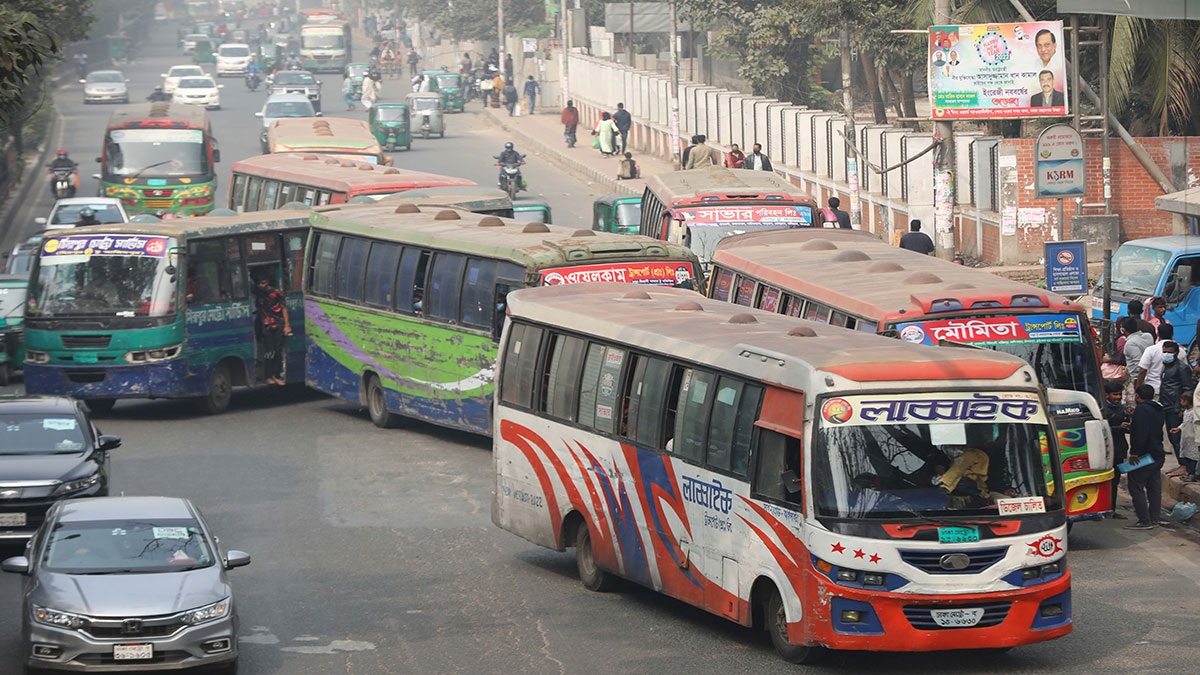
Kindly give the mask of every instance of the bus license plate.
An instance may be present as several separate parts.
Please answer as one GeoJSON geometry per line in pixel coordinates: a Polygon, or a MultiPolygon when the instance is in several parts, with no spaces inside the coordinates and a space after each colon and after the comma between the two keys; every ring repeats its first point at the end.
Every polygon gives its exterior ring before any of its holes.
{"type": "Polygon", "coordinates": [[[939,543],[972,543],[980,540],[978,527],[940,527],[938,530],[939,543]]]}
{"type": "Polygon", "coordinates": [[[88,364],[94,364],[98,362],[97,354],[92,353],[81,353],[73,355],[73,360],[75,363],[88,364]]]}
{"type": "Polygon", "coordinates": [[[114,645],[113,656],[114,660],[141,660],[153,658],[153,645],[149,643],[144,644],[136,644],[114,645]]]}
{"type": "Polygon", "coordinates": [[[27,523],[27,518],[25,512],[13,512],[11,513],[0,513],[0,527],[24,527],[27,523]]]}
{"type": "Polygon", "coordinates": [[[983,608],[966,608],[962,609],[956,609],[942,610],[936,609],[930,610],[933,619],[938,626],[947,628],[968,627],[974,626],[978,624],[982,617],[984,612],[983,608]]]}

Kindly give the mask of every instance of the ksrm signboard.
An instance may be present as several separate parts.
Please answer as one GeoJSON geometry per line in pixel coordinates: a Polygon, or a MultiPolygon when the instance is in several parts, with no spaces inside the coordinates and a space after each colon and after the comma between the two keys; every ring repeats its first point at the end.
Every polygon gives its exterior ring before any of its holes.
{"type": "Polygon", "coordinates": [[[1057,124],[1048,127],[1042,131],[1038,138],[1035,150],[1035,198],[1068,198],[1081,197],[1086,194],[1085,156],[1083,139],[1078,131],[1068,124],[1057,124]]]}

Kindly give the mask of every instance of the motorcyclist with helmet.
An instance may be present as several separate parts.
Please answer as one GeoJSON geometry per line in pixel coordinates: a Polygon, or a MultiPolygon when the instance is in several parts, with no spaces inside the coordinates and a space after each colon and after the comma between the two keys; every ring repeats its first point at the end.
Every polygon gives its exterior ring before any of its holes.
{"type": "MultiPolygon", "coordinates": [[[[525,156],[521,154],[514,149],[514,145],[511,141],[505,143],[505,148],[503,152],[495,158],[500,167],[498,179],[498,184],[502,189],[505,175],[504,170],[505,166],[520,166],[525,164],[525,156]]],[[[524,189],[523,180],[518,173],[516,178],[519,182],[518,185],[519,189],[524,189]]]]}
{"type": "MultiPolygon", "coordinates": [[[[55,158],[50,164],[48,168],[49,173],[54,174],[66,173],[70,176],[70,185],[67,196],[73,196],[75,191],[78,186],[78,176],[77,172],[78,164],[69,158],[68,153],[65,149],[59,149],[55,158]]],[[[55,181],[51,181],[50,188],[53,197],[58,198],[61,196],[56,192],[55,181]]]]}
{"type": "Polygon", "coordinates": [[[155,102],[170,102],[173,98],[171,94],[166,93],[161,85],[155,86],[151,94],[147,97],[147,101],[154,103],[155,102]]]}

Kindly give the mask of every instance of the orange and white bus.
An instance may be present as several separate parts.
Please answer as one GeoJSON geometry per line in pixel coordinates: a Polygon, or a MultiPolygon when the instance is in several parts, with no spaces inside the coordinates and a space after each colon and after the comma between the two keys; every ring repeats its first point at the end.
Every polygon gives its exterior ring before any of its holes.
{"type": "Polygon", "coordinates": [[[756,623],[768,632],[779,654],[793,662],[814,662],[825,648],[892,651],[1000,649],[1062,637],[1072,629],[1066,526],[1061,478],[1057,445],[1049,404],[1074,392],[1042,391],[1029,365],[1015,356],[988,350],[929,348],[715,301],[678,289],[589,284],[519,290],[508,295],[509,319],[501,340],[495,401],[493,523],[551,550],[574,548],[581,580],[589,590],[605,590],[618,575],[748,627],[756,623]]]}
{"type": "Polygon", "coordinates": [[[240,212],[273,209],[290,202],[299,202],[313,206],[344,203],[359,196],[381,196],[414,189],[447,186],[477,186],[474,182],[465,179],[346,160],[312,153],[283,153],[257,156],[236,162],[233,166],[227,207],[240,212]]]}
{"type": "Polygon", "coordinates": [[[705,264],[709,262],[718,241],[725,237],[749,231],[814,227],[819,223],[817,202],[814,198],[773,172],[714,167],[658,174],[647,178],[641,205],[640,234],[689,246],[705,264]]]}
{"type": "Polygon", "coordinates": [[[976,269],[891,246],[862,231],[821,230],[751,233],[723,240],[715,253],[708,295],[715,299],[867,332],[875,332],[926,345],[953,343],[998,350],[1024,358],[1046,386],[1080,393],[1079,404],[1050,407],[1058,429],[1067,493],[1067,510],[1070,521],[1103,519],[1112,516],[1115,490],[1111,440],[1100,446],[1092,445],[1084,429],[1086,423],[1101,424],[1102,382],[1094,334],[1083,308],[1060,295],[976,269]]]}
{"type": "Polygon", "coordinates": [[[365,121],[334,117],[314,118],[285,118],[271,122],[267,132],[267,147],[270,153],[301,152],[332,155],[338,158],[381,164],[390,164],[391,160],[387,156],[365,121]]]}

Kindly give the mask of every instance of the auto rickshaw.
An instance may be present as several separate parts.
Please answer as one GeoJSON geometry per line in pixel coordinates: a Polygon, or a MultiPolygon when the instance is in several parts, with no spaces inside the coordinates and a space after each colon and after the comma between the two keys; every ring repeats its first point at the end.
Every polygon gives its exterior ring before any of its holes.
{"type": "Polygon", "coordinates": [[[281,49],[278,45],[264,42],[258,45],[255,54],[256,61],[261,71],[270,72],[273,66],[280,58],[282,54],[281,49]]]}
{"type": "Polygon", "coordinates": [[[124,61],[127,56],[129,41],[127,37],[120,35],[111,35],[106,37],[108,57],[111,61],[115,62],[124,61]]]}
{"type": "Polygon", "coordinates": [[[216,63],[216,58],[214,44],[211,38],[204,40],[197,40],[195,50],[193,54],[193,61],[195,64],[206,63],[216,63]]]}
{"type": "Polygon", "coordinates": [[[517,220],[529,222],[538,222],[552,225],[551,208],[546,202],[538,200],[524,200],[513,204],[514,218],[517,220]]]}
{"type": "Polygon", "coordinates": [[[443,94],[444,106],[448,109],[453,109],[463,113],[466,104],[465,89],[462,75],[455,73],[441,73],[433,76],[436,86],[436,90],[443,94]]]}
{"type": "Polygon", "coordinates": [[[209,22],[198,22],[195,27],[195,32],[206,35],[210,37],[215,37],[216,33],[216,24],[209,22]]]}
{"type": "Polygon", "coordinates": [[[344,69],[343,76],[352,80],[354,96],[356,99],[361,97],[363,82],[369,71],[371,65],[364,63],[349,63],[344,69]]]}
{"type": "Polygon", "coordinates": [[[433,92],[439,92],[438,86],[439,84],[438,77],[447,73],[444,71],[439,69],[437,70],[423,70],[420,74],[425,78],[428,83],[428,91],[433,92]]]}
{"type": "Polygon", "coordinates": [[[392,151],[403,144],[406,151],[411,149],[412,135],[410,121],[410,114],[408,106],[402,104],[385,103],[377,104],[371,108],[368,117],[369,128],[379,143],[387,151],[392,151]]]}
{"type": "Polygon", "coordinates": [[[408,94],[407,99],[409,109],[413,118],[412,129],[414,133],[419,131],[426,140],[434,134],[444,138],[444,118],[442,94],[433,92],[418,92],[408,94]]]}
{"type": "Polygon", "coordinates": [[[641,196],[636,194],[625,193],[605,195],[594,199],[592,229],[596,231],[624,234],[638,234],[640,229],[641,209],[641,196]]]}
{"type": "Polygon", "coordinates": [[[23,323],[24,311],[29,282],[29,275],[0,275],[0,386],[6,386],[9,382],[13,371],[21,368],[25,357],[24,330],[23,323]]]}

